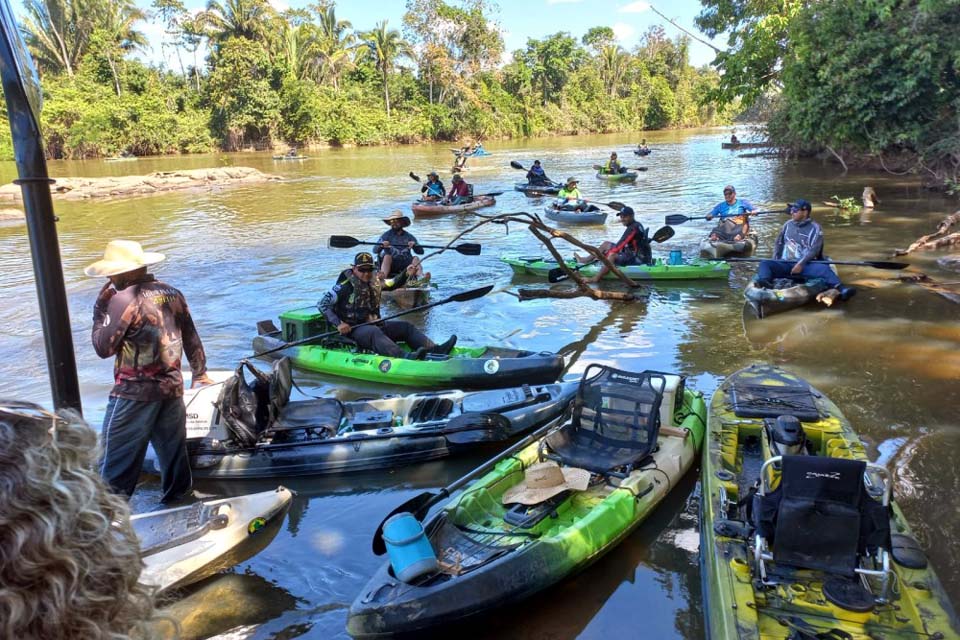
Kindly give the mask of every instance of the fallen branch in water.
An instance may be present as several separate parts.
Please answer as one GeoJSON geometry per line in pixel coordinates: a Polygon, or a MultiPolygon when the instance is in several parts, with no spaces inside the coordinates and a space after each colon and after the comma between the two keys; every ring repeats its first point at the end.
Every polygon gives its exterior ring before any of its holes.
{"type": "Polygon", "coordinates": [[[924,236],[918,239],[906,249],[897,249],[894,253],[895,256],[905,255],[919,249],[928,250],[940,248],[949,246],[960,245],[960,232],[946,233],[955,225],[960,225],[960,210],[944,218],[938,225],[935,232],[924,236]]]}
{"type": "Polygon", "coordinates": [[[946,287],[958,284],[954,282],[939,282],[924,273],[915,273],[917,274],[903,275],[899,276],[898,280],[905,283],[914,283],[928,291],[960,305],[960,291],[955,291],[946,287]]]}

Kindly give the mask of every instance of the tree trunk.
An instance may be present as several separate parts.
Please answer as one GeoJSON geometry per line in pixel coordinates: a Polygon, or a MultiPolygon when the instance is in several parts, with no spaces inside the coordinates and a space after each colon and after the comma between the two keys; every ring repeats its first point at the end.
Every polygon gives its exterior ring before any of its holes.
{"type": "Polygon", "coordinates": [[[110,67],[114,82],[114,86],[117,96],[120,97],[121,95],[121,89],[118,75],[115,63],[111,55],[107,54],[107,60],[110,67]]]}
{"type": "Polygon", "coordinates": [[[386,108],[386,112],[388,119],[390,116],[390,104],[388,84],[387,70],[384,66],[383,73],[383,80],[384,96],[386,108]]]}

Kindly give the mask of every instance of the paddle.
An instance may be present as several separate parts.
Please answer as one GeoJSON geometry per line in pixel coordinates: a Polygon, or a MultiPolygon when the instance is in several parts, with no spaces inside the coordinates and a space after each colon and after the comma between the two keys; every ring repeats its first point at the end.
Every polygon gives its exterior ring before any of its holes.
{"type": "Polygon", "coordinates": [[[372,540],[372,549],[375,555],[382,555],[387,551],[383,538],[383,525],[391,517],[399,513],[408,512],[421,521],[429,512],[430,508],[462,487],[472,480],[492,469],[497,463],[521,450],[536,440],[546,435],[550,430],[563,423],[566,413],[519,441],[492,459],[435,493],[429,491],[421,493],[403,503],[390,512],[378,526],[372,540]]]}
{"type": "MultiPolygon", "coordinates": [[[[488,197],[494,197],[502,195],[505,192],[502,191],[498,192],[493,192],[481,194],[476,194],[472,196],[473,198],[488,197]]],[[[421,181],[420,177],[415,174],[411,171],[408,175],[412,179],[419,183],[421,181]]],[[[423,201],[426,202],[435,202],[433,201],[423,201]]]]}
{"type": "MultiPolygon", "coordinates": [[[[626,167],[625,169],[629,170],[638,171],[647,171],[649,167],[626,167]]],[[[594,170],[601,170],[605,168],[600,165],[592,165],[594,170]]],[[[615,173],[611,175],[616,175],[615,173]]]]}
{"type": "MultiPolygon", "coordinates": [[[[695,220],[706,220],[707,216],[700,216],[692,217],[681,214],[672,214],[665,217],[665,224],[672,225],[682,224],[688,221],[695,220]]],[[[765,211],[753,212],[745,215],[752,216],[771,213],[785,213],[789,211],[787,207],[786,209],[769,210],[765,211]]]]}
{"type": "MultiPolygon", "coordinates": [[[[854,261],[832,260],[811,260],[806,264],[828,264],[841,265],[864,266],[886,270],[901,270],[906,268],[911,265],[906,263],[882,261],[854,261]]],[[[760,258],[719,258],[723,260],[737,262],[762,262],[768,259],[760,258]]]]}
{"type": "MultiPolygon", "coordinates": [[[[528,171],[525,167],[517,161],[510,161],[510,166],[515,169],[519,170],[528,171]]],[[[542,186],[549,187],[562,187],[563,185],[554,181],[549,180],[549,184],[542,186]]]]}
{"type": "MultiPolygon", "coordinates": [[[[455,294],[445,299],[402,311],[391,316],[353,325],[352,328],[366,326],[394,319],[404,315],[453,302],[464,302],[479,298],[490,292],[494,285],[487,285],[479,288],[455,294]]],[[[266,355],[292,347],[310,343],[331,336],[338,335],[340,331],[336,330],[290,342],[268,350],[254,354],[253,358],[266,355]]]]}
{"type": "MultiPolygon", "coordinates": [[[[417,243],[414,248],[433,249],[452,249],[463,255],[473,256],[480,255],[482,247],[480,244],[472,243],[463,243],[459,245],[448,247],[437,245],[424,245],[417,243]]],[[[334,235],[329,238],[328,246],[332,248],[352,248],[359,245],[380,246],[380,242],[373,242],[361,241],[349,236],[342,236],[334,235]]]]}
{"type": "MultiPolygon", "coordinates": [[[[652,238],[653,242],[661,243],[673,237],[675,232],[671,227],[665,226],[657,230],[652,238]]],[[[560,282],[570,277],[563,268],[558,267],[548,271],[548,282],[553,283],[560,282]]],[[[590,260],[592,261],[572,267],[572,271],[578,271],[587,266],[596,262],[596,260],[590,260]]]]}

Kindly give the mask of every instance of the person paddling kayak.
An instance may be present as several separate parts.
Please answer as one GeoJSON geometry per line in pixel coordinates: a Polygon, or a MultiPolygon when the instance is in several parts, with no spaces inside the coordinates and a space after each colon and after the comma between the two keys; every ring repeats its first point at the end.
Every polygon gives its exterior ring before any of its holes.
{"type": "Polygon", "coordinates": [[[356,254],[352,267],[341,273],[332,289],[323,295],[317,306],[331,326],[336,327],[340,334],[354,340],[359,347],[393,358],[422,359],[428,354],[448,355],[456,344],[457,336],[452,336],[440,346],[435,343],[411,323],[403,320],[389,320],[366,326],[355,326],[380,318],[380,299],[382,290],[393,290],[404,285],[413,270],[412,264],[396,278],[381,281],[373,275],[375,269],[373,255],[367,251],[356,254]],[[396,341],[406,342],[414,351],[406,352],[397,345],[396,341]]]}
{"type": "Polygon", "coordinates": [[[421,188],[421,200],[426,201],[438,201],[442,199],[446,196],[446,190],[436,171],[432,171],[427,174],[427,181],[421,188]]]}
{"type": "Polygon", "coordinates": [[[376,250],[380,263],[379,279],[383,280],[397,275],[411,266],[415,267],[411,276],[428,280],[431,274],[424,274],[420,261],[411,253],[423,254],[424,250],[418,246],[416,237],[404,229],[411,225],[411,220],[400,211],[394,211],[391,215],[383,220],[391,228],[382,234],[378,240],[380,245],[376,250]]]}
{"type": "MultiPolygon", "coordinates": [[[[600,251],[617,266],[639,265],[649,265],[653,264],[650,241],[647,235],[647,231],[635,218],[635,211],[629,207],[623,207],[617,214],[625,229],[619,240],[616,244],[606,241],[599,246],[600,251]]],[[[599,282],[611,270],[604,264],[597,274],[586,280],[593,283],[599,282]]],[[[581,265],[595,260],[592,256],[583,257],[575,254],[576,259],[581,265]]]]}
{"type": "Polygon", "coordinates": [[[547,177],[541,165],[540,160],[535,160],[529,171],[527,172],[526,177],[529,185],[551,185],[552,181],[547,177]]]}
{"type": "Polygon", "coordinates": [[[788,278],[799,276],[809,279],[820,278],[830,287],[839,291],[841,299],[846,300],[856,294],[856,288],[844,286],[835,272],[826,264],[818,263],[810,264],[810,260],[823,260],[823,235],[821,227],[809,217],[813,208],[807,200],[799,199],[790,208],[791,220],[785,223],[776,240],[772,259],[762,261],[759,265],[754,281],[757,286],[769,289],[774,288],[774,280],[778,278],[788,278]]]}
{"type": "Polygon", "coordinates": [[[621,166],[616,152],[612,152],[608,161],[601,171],[601,173],[615,175],[625,173],[626,169],[621,166]]]}
{"type": "Polygon", "coordinates": [[[745,238],[750,231],[748,216],[755,211],[755,207],[745,199],[738,199],[735,188],[731,185],[726,185],[723,190],[724,201],[716,205],[706,216],[706,220],[711,220],[715,217],[719,217],[721,221],[720,225],[712,231],[709,237],[710,240],[728,240],[739,241],[745,238]],[[732,238],[727,238],[731,230],[735,229],[734,225],[739,225],[739,229],[734,232],[732,238]],[[731,224],[722,224],[726,222],[731,224]]]}
{"type": "Polygon", "coordinates": [[[559,190],[555,203],[556,209],[571,211],[582,211],[586,209],[588,202],[581,198],[578,188],[579,181],[573,177],[569,177],[563,187],[559,190]]]}

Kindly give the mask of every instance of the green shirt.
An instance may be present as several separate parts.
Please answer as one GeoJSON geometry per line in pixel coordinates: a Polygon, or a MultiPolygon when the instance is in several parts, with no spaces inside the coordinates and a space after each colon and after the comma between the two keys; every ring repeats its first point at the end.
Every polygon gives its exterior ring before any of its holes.
{"type": "Polygon", "coordinates": [[[580,199],[580,195],[579,191],[577,187],[573,187],[571,190],[566,187],[562,187],[558,193],[558,197],[562,199],[571,198],[580,199]]]}

